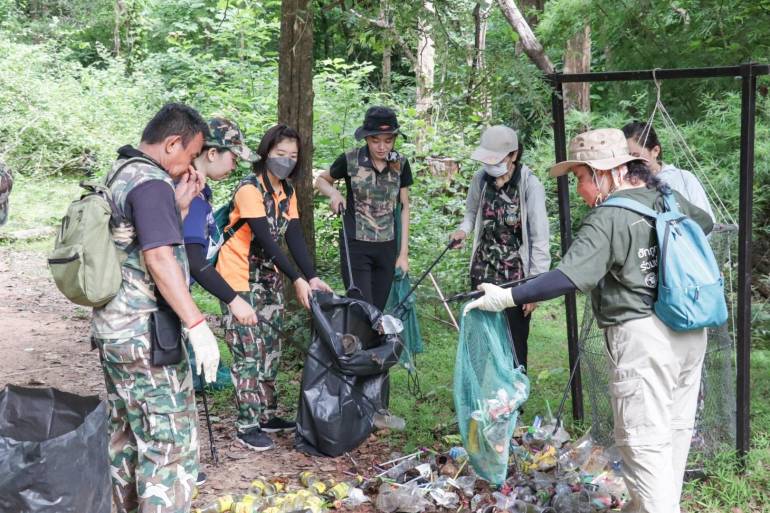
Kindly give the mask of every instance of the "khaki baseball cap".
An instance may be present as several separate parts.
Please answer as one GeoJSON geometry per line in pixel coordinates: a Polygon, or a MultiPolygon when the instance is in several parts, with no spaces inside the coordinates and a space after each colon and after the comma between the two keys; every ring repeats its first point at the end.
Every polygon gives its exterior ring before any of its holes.
{"type": "Polygon", "coordinates": [[[517,134],[515,130],[503,125],[496,125],[488,128],[482,133],[479,146],[472,152],[470,159],[492,165],[499,163],[510,153],[519,149],[517,134]]]}
{"type": "Polygon", "coordinates": [[[629,154],[626,138],[623,132],[618,129],[606,128],[588,131],[578,135],[571,140],[568,149],[568,160],[556,164],[550,168],[550,175],[554,177],[562,176],[578,165],[586,165],[594,169],[603,170],[609,170],[633,160],[647,160],[629,154]]]}

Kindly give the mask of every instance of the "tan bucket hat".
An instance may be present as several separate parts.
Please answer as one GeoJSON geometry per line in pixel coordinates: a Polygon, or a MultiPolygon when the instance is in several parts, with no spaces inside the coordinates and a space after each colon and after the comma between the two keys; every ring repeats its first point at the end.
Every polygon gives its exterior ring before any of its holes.
{"type": "Polygon", "coordinates": [[[568,149],[568,160],[556,164],[550,168],[550,176],[557,177],[566,174],[574,167],[582,164],[598,170],[609,170],[633,160],[647,160],[629,154],[626,137],[620,129],[605,128],[588,131],[578,135],[571,140],[568,149]]]}

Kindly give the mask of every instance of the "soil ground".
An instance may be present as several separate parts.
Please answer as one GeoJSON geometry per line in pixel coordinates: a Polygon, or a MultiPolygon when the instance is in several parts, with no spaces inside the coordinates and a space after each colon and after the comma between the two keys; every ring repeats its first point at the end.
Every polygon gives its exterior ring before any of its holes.
{"type": "MultiPolygon", "coordinates": [[[[97,352],[90,350],[89,333],[90,311],[69,302],[57,290],[47,270],[44,255],[33,251],[23,251],[0,246],[0,384],[0,390],[7,384],[37,387],[55,387],[62,390],[83,395],[98,395],[105,400],[106,392],[97,352]]],[[[260,477],[283,480],[296,484],[299,472],[310,470],[322,478],[349,479],[351,474],[371,475],[373,463],[389,460],[392,453],[387,441],[374,435],[353,453],[337,458],[319,458],[309,457],[292,449],[293,434],[275,436],[277,448],[261,453],[248,451],[234,441],[233,415],[215,419],[213,430],[220,461],[218,466],[213,466],[201,399],[198,397],[201,468],[209,476],[193,506],[199,507],[226,493],[244,493],[253,478],[260,477]]],[[[362,512],[369,508],[365,506],[355,509],[362,512]]]]}

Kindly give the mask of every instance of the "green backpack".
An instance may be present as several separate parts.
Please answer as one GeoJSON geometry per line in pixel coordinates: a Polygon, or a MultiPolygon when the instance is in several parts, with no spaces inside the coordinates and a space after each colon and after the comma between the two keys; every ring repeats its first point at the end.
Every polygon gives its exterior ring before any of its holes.
{"type": "Polygon", "coordinates": [[[128,164],[147,160],[139,158],[131,158],[122,164],[105,184],[99,181],[84,181],[79,184],[86,191],[81,197],[70,204],[66,214],[62,219],[53,250],[49,255],[48,264],[57,288],[71,301],[82,306],[101,307],[111,301],[120,289],[122,278],[121,266],[137,242],[133,241],[125,251],[119,249],[114,243],[111,232],[111,228],[120,224],[124,219],[114,204],[110,188],[115,179],[128,164]]]}

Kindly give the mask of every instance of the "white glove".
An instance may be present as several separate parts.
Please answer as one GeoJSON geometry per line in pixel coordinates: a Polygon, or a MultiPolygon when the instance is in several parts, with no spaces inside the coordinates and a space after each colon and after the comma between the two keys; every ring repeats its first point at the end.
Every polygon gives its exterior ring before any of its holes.
{"type": "Polygon", "coordinates": [[[195,355],[196,367],[196,372],[203,375],[206,382],[213,383],[216,379],[220,356],[217,340],[205,321],[199,323],[187,331],[187,335],[195,355]]]}
{"type": "Polygon", "coordinates": [[[463,311],[464,316],[471,310],[477,308],[487,311],[497,312],[516,306],[511,293],[510,289],[505,289],[490,283],[481,283],[478,288],[484,292],[484,295],[472,301],[466,305],[463,311]]]}

